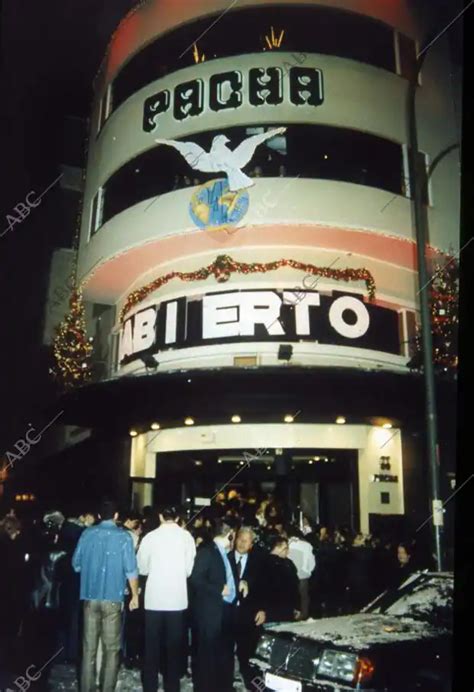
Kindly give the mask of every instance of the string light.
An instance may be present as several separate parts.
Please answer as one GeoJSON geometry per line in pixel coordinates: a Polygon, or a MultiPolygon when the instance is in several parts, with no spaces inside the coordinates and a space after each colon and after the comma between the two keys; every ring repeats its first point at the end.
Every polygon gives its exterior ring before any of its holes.
{"type": "Polygon", "coordinates": [[[92,364],[91,360],[93,349],[91,342],[87,338],[84,303],[81,289],[73,289],[70,300],[70,311],[57,329],[53,341],[53,353],[55,361],[52,371],[54,377],[60,381],[66,389],[87,383],[92,378],[92,364]]]}
{"type": "MultiPolygon", "coordinates": [[[[459,282],[459,262],[457,257],[446,253],[439,253],[432,272],[433,279],[430,290],[433,352],[433,362],[441,372],[452,373],[456,371],[458,363],[457,343],[458,333],[458,304],[459,282]]],[[[420,358],[422,351],[421,330],[418,326],[416,338],[416,357],[420,358]]]]}
{"type": "MultiPolygon", "coordinates": [[[[88,338],[85,319],[85,311],[82,290],[83,282],[77,287],[77,274],[82,215],[83,215],[85,182],[86,178],[86,166],[82,170],[82,192],[77,212],[75,232],[73,243],[73,259],[70,278],[68,285],[72,287],[69,305],[69,311],[61,323],[56,328],[52,346],[55,363],[49,372],[66,389],[87,383],[92,378],[92,366],[91,359],[93,351],[93,337],[88,338]]],[[[87,135],[84,142],[84,161],[88,161],[89,135],[87,135]]],[[[86,121],[87,132],[90,132],[90,120],[86,121]]]]}

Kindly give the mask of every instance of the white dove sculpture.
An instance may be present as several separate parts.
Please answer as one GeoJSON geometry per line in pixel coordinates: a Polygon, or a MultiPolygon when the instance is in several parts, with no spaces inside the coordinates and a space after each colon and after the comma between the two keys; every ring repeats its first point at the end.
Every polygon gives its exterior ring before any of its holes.
{"type": "Polygon", "coordinates": [[[250,136],[243,141],[233,150],[229,149],[226,144],[231,141],[224,135],[217,135],[213,139],[210,151],[206,152],[201,146],[192,142],[183,142],[174,140],[156,139],[156,143],[173,147],[182,155],[193,169],[204,172],[224,172],[227,176],[230,191],[237,191],[254,185],[254,181],[241,170],[251,159],[257,147],[265,141],[286,131],[286,127],[279,127],[264,133],[250,136]]]}

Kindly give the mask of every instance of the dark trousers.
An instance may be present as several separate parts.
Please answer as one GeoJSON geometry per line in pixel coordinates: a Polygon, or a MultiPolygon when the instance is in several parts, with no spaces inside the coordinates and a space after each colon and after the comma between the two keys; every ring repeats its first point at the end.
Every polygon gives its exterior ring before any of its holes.
{"type": "Polygon", "coordinates": [[[299,582],[300,604],[301,619],[306,620],[309,616],[310,606],[309,583],[309,579],[300,579],[299,582]]]}
{"type": "Polygon", "coordinates": [[[208,611],[202,615],[197,611],[196,618],[197,650],[195,692],[231,692],[233,688],[233,678],[234,618],[234,606],[225,603],[211,615],[208,611]]]}
{"type": "Polygon", "coordinates": [[[145,655],[144,678],[144,692],[158,692],[158,678],[160,670],[160,659],[163,649],[164,655],[164,692],[180,692],[180,679],[182,671],[182,652],[184,632],[184,617],[185,611],[159,611],[145,610],[145,655]]]}
{"type": "Polygon", "coordinates": [[[131,662],[136,662],[142,657],[144,649],[144,611],[140,609],[131,611],[125,608],[124,613],[124,641],[125,643],[124,650],[126,658],[131,662]]]}
{"type": "Polygon", "coordinates": [[[252,681],[255,677],[255,671],[252,671],[249,661],[254,656],[260,633],[260,628],[255,625],[253,613],[247,613],[236,607],[234,621],[234,638],[236,653],[238,659],[240,671],[242,675],[246,689],[255,692],[255,688],[252,684],[252,681]]]}
{"type": "Polygon", "coordinates": [[[76,601],[67,602],[62,609],[59,636],[59,642],[63,647],[62,657],[58,657],[58,661],[65,660],[72,662],[77,663],[80,657],[80,632],[81,604],[78,598],[76,601]]]}

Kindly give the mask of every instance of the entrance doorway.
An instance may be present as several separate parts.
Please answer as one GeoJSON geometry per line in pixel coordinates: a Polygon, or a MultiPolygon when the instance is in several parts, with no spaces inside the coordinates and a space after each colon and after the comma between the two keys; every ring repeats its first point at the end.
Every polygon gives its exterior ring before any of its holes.
{"type": "Polygon", "coordinates": [[[303,449],[271,450],[258,458],[247,463],[244,450],[216,450],[168,452],[157,455],[153,505],[173,503],[193,508],[202,506],[204,501],[212,500],[221,491],[237,490],[244,499],[252,495],[261,500],[270,494],[287,507],[295,519],[301,511],[309,516],[314,522],[331,527],[346,527],[354,532],[360,529],[359,507],[358,450],[303,449]]]}

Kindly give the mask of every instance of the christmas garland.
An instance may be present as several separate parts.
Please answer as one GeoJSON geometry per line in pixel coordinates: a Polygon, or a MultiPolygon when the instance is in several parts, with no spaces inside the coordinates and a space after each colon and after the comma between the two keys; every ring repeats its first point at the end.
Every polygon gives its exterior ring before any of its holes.
{"type": "Polygon", "coordinates": [[[374,299],[376,286],[372,274],[366,269],[335,269],[331,267],[320,267],[291,259],[281,259],[276,261],[264,263],[248,263],[238,262],[228,255],[219,255],[214,262],[198,270],[190,272],[183,272],[173,271],[154,280],[129,294],[120,313],[120,322],[123,323],[126,315],[132,308],[141,302],[148,296],[174,278],[178,278],[183,281],[202,281],[213,275],[219,283],[228,281],[232,273],[240,273],[245,275],[253,273],[264,273],[284,267],[289,267],[303,271],[308,274],[341,281],[365,281],[370,301],[374,299]]]}

